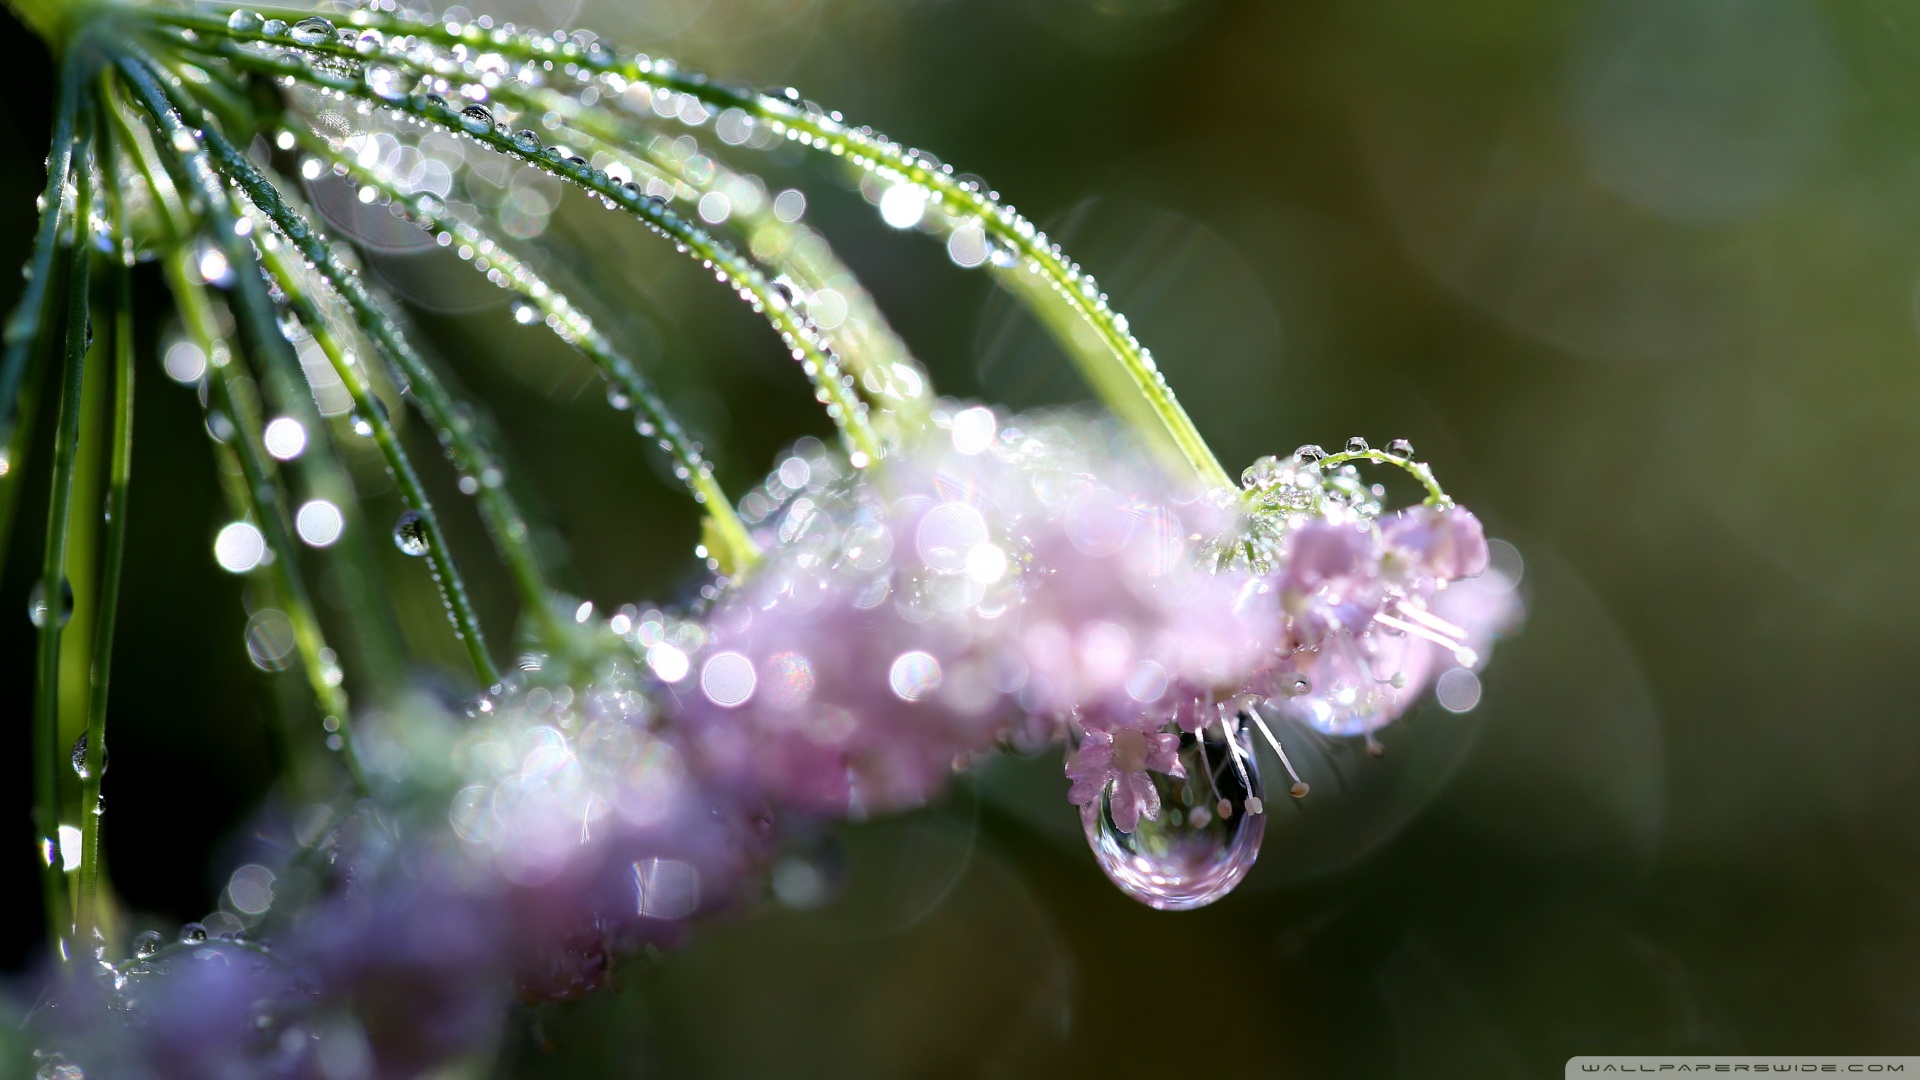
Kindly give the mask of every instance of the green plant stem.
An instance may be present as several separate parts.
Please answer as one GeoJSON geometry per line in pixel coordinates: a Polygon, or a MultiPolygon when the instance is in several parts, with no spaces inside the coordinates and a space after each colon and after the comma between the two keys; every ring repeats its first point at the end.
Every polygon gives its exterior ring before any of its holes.
{"type": "MultiPolygon", "coordinates": [[[[117,242],[113,278],[113,392],[107,492],[105,503],[106,532],[95,604],[94,638],[89,675],[86,744],[79,811],[82,835],[77,937],[87,944],[103,944],[101,918],[101,873],[102,786],[106,762],[106,724],[113,644],[127,530],[131,476],[134,399],[134,355],[131,268],[120,245],[128,233],[124,206],[116,196],[112,200],[113,231],[117,242]]],[[[101,139],[103,166],[110,174],[114,163],[109,139],[101,139]]]]}
{"type": "MultiPolygon", "coordinates": [[[[869,295],[822,237],[799,221],[785,222],[772,213],[768,202],[749,214],[734,206],[727,223],[745,240],[750,254],[810,292],[832,287],[846,303],[846,316],[835,332],[838,350],[879,416],[889,421],[886,433],[894,443],[924,428],[933,403],[930,380],[869,295]]],[[[687,166],[687,161],[663,149],[666,137],[653,135],[633,122],[596,111],[561,93],[507,82],[494,90],[493,99],[530,114],[543,115],[543,122],[589,159],[604,155],[627,166],[637,177],[647,175],[696,199],[707,192],[721,192],[739,174],[716,164],[711,177],[702,182],[687,166]],[[626,141],[644,147],[644,155],[623,148],[626,141]]]]}
{"type": "MultiPolygon", "coordinates": [[[[420,42],[485,50],[511,60],[575,65],[579,70],[690,97],[717,113],[736,108],[780,135],[816,150],[853,161],[884,180],[918,186],[947,216],[973,220],[1081,319],[1106,351],[1068,348],[1095,390],[1176,468],[1204,488],[1235,487],[1153,362],[1092,280],[1029,221],[976,184],[958,179],[950,169],[867,129],[852,128],[835,117],[806,108],[802,103],[680,72],[671,62],[620,56],[543,36],[510,34],[470,24],[424,22],[360,8],[348,17],[354,25],[376,29],[388,37],[411,37],[420,42]],[[1112,364],[1124,380],[1093,369],[1112,364]]],[[[312,53],[365,61],[351,48],[331,41],[303,46],[259,33],[240,33],[207,16],[166,11],[155,18],[232,40],[264,41],[312,53]]],[[[379,59],[414,72],[432,70],[391,49],[379,59]]],[[[1030,304],[1045,294],[1016,289],[1030,304]]]]}
{"type": "Polygon", "coordinates": [[[626,190],[589,166],[550,158],[536,150],[524,149],[498,128],[483,133],[467,130],[451,108],[382,99],[355,81],[318,76],[308,64],[230,48],[218,54],[245,69],[302,78],[396,110],[453,133],[468,135],[482,144],[583,187],[613,205],[623,209],[678,246],[742,294],[781,334],[782,340],[816,387],[816,395],[845,437],[857,468],[879,460],[884,450],[838,358],[757,266],[665,205],[626,190]]]}
{"type": "MultiPolygon", "coordinates": [[[[91,184],[77,184],[67,297],[66,334],[45,544],[40,578],[44,607],[38,634],[38,658],[35,703],[36,824],[44,841],[52,841],[43,880],[50,941],[59,943],[59,953],[64,961],[72,925],[61,887],[64,857],[59,840],[59,767],[63,763],[59,741],[60,646],[67,609],[64,602],[66,561],[74,467],[79,442],[89,317],[89,271],[91,239],[91,184]]],[[[93,138],[84,112],[76,122],[74,156],[85,169],[85,152],[93,138]]]]}
{"type": "Polygon", "coordinates": [[[713,522],[709,535],[717,535],[731,556],[718,555],[729,574],[746,572],[762,555],[692,438],[634,363],[564,294],[555,289],[501,243],[472,224],[452,217],[432,196],[408,195],[386,180],[334,150],[310,131],[294,132],[306,149],[346,172],[348,179],[400,202],[429,233],[472,248],[477,256],[469,264],[530,304],[544,316],[542,324],[596,365],[604,379],[632,401],[651,429],[647,431],[674,460],[676,473],[713,522]]]}
{"type": "Polygon", "coordinates": [[[41,333],[51,305],[50,282],[64,261],[56,262],[65,204],[64,193],[72,168],[75,127],[81,101],[84,70],[77,57],[69,56],[63,65],[38,226],[32,251],[26,266],[24,291],[0,333],[0,454],[0,552],[0,563],[4,562],[33,436],[35,414],[42,380],[51,351],[41,333]]]}
{"type": "MultiPolygon", "coordinates": [[[[469,476],[500,475],[497,464],[471,439],[470,421],[458,416],[450,397],[333,251],[218,131],[202,121],[200,131],[228,177],[239,183],[244,194],[310,261],[348,305],[360,327],[386,358],[411,379],[413,395],[454,455],[456,466],[469,476]]],[[[481,680],[491,686],[499,679],[464,584],[452,560],[450,546],[418,476],[400,446],[399,436],[357,364],[343,350],[328,354],[395,475],[405,502],[419,517],[428,541],[428,560],[458,634],[481,680]]],[[[535,618],[556,621],[547,601],[552,593],[531,549],[525,520],[498,484],[481,487],[482,513],[535,618]]],[[[163,87],[164,75],[144,56],[128,50],[119,59],[128,81],[170,141],[178,133],[193,137],[175,110],[178,104],[163,87]]],[[[261,254],[271,272],[278,261],[262,237],[261,254]]],[[[299,287],[290,273],[274,274],[283,289],[299,287]]],[[[324,319],[307,327],[320,339],[324,319]]],[[[224,199],[225,184],[215,177],[215,188],[224,199]]]]}
{"type": "Polygon", "coordinates": [[[294,632],[295,645],[317,705],[334,722],[341,739],[341,757],[357,790],[365,793],[367,782],[353,742],[349,699],[341,686],[341,674],[329,650],[298,565],[299,550],[294,540],[284,500],[261,442],[263,423],[251,396],[242,385],[246,375],[239,357],[221,341],[213,308],[203,286],[195,280],[192,250],[176,248],[166,261],[167,277],[187,333],[209,358],[210,412],[224,412],[234,427],[227,442],[244,481],[244,507],[260,530],[273,557],[265,568],[294,632]]]}
{"type": "MultiPolygon", "coordinates": [[[[559,591],[551,584],[532,545],[532,533],[526,517],[507,490],[504,465],[480,438],[470,411],[457,402],[434,371],[406,340],[395,323],[380,309],[355,272],[348,268],[328,241],[269,184],[250,160],[188,103],[177,99],[173,104],[198,127],[222,172],[307,260],[349,308],[359,328],[391,366],[405,376],[411,396],[448,451],[457,470],[478,480],[477,502],[496,547],[518,587],[524,609],[554,644],[564,640],[570,629],[556,614],[551,602],[559,591]]],[[[436,520],[429,529],[429,554],[447,544],[436,520]]],[[[463,589],[459,604],[467,605],[463,589]]]]}
{"type": "MultiPolygon", "coordinates": [[[[266,333],[264,346],[276,399],[314,438],[295,466],[306,479],[308,489],[331,500],[343,514],[343,538],[334,546],[335,568],[350,599],[342,608],[360,652],[359,662],[368,682],[380,695],[389,696],[400,690],[403,653],[385,594],[374,586],[379,577],[351,478],[337,455],[331,428],[316,411],[304,374],[273,319],[271,303],[261,283],[241,277],[235,293],[250,312],[249,324],[257,334],[266,333]]],[[[168,247],[181,245],[190,216],[167,168],[156,168],[151,143],[111,101],[105,109],[115,125],[116,134],[154,195],[162,238],[168,247]]],[[[252,255],[251,245],[233,232],[237,217],[224,200],[213,209],[225,211],[214,230],[222,235],[231,266],[252,255]]],[[[203,328],[209,340],[220,333],[210,320],[203,328]]],[[[179,168],[177,157],[167,163],[179,168]]]]}
{"type": "Polygon", "coordinates": [[[1323,471],[1351,462],[1363,461],[1394,466],[1402,469],[1421,483],[1428,493],[1427,504],[1437,506],[1452,505],[1452,500],[1442,489],[1428,464],[1374,449],[1359,451],[1344,451],[1328,455],[1317,463],[1323,471]]]}

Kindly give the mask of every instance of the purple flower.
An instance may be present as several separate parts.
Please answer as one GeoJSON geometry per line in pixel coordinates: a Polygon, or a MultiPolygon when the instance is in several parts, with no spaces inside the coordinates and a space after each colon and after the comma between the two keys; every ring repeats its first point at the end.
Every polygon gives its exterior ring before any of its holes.
{"type": "Polygon", "coordinates": [[[1519,604],[1505,580],[1477,583],[1471,578],[1487,569],[1488,549],[1479,520],[1462,508],[1422,506],[1393,514],[1375,529],[1365,520],[1340,525],[1308,524],[1290,537],[1287,564],[1280,570],[1282,603],[1289,615],[1288,649],[1267,664],[1254,684],[1282,713],[1333,736],[1369,734],[1404,714],[1439,676],[1451,667],[1475,668],[1483,664],[1492,642],[1519,617],[1519,604]]]}
{"type": "Polygon", "coordinates": [[[1147,733],[1131,727],[1113,731],[1087,730],[1078,747],[1068,757],[1066,773],[1070,780],[1069,801],[1076,806],[1092,806],[1105,794],[1115,826],[1122,832],[1133,833],[1141,817],[1157,821],[1162,805],[1155,784],[1147,774],[1151,770],[1184,780],[1185,771],[1177,756],[1180,736],[1174,733],[1147,733]]]}

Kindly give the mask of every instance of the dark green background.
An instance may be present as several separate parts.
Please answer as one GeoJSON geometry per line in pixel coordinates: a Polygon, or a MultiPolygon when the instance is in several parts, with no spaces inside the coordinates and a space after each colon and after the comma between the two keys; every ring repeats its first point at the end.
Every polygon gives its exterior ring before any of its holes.
{"type": "MultiPolygon", "coordinates": [[[[1384,762],[1343,760],[1345,795],[1324,762],[1306,804],[1277,806],[1265,860],[1243,890],[1201,913],[1158,915],[1109,888],[1081,845],[1054,761],[1003,763],[926,815],[848,830],[824,850],[842,888],[825,911],[766,909],[714,927],[659,964],[630,966],[622,994],[543,1012],[544,1055],[520,1026],[509,1051],[530,1074],[739,1076],[1554,1076],[1572,1053],[1910,1053],[1920,1049],[1919,545],[1920,5],[1892,0],[1343,0],[657,0],[590,5],[578,20],[620,41],[760,84],[785,84],[986,178],[1104,280],[1230,470],[1301,443],[1410,437],[1455,494],[1527,557],[1525,633],[1499,648],[1472,716],[1423,715],[1390,733],[1384,762]]],[[[179,920],[210,906],[225,835],[270,781],[263,717],[280,682],[247,664],[238,582],[213,567],[209,540],[223,519],[192,395],[162,378],[148,352],[105,833],[118,885],[134,905],[179,920]]],[[[573,361],[456,278],[472,274],[441,253],[390,272],[453,285],[418,321],[444,361],[492,407],[525,479],[568,544],[577,585],[603,606],[685,594],[694,519],[573,361]]],[[[637,229],[571,205],[550,233],[590,253],[593,279],[631,309],[617,320],[720,450],[723,479],[739,492],[792,436],[824,430],[802,380],[751,316],[637,229]]],[[[929,241],[891,233],[830,169],[773,163],[781,181],[806,176],[815,215],[947,392],[1033,403],[1075,396],[1073,377],[1030,323],[929,241]]],[[[0,121],[0,266],[24,257],[46,126],[46,62],[24,31],[1,33],[12,90],[0,121]]],[[[11,817],[4,888],[34,895],[24,797],[32,638],[22,608],[38,529],[25,529],[5,571],[0,639],[11,817]]],[[[482,610],[503,650],[513,612],[502,576],[482,571],[482,610]]],[[[456,521],[466,563],[487,564],[474,522],[456,521]]],[[[5,936],[9,964],[25,963],[34,919],[5,936]]]]}

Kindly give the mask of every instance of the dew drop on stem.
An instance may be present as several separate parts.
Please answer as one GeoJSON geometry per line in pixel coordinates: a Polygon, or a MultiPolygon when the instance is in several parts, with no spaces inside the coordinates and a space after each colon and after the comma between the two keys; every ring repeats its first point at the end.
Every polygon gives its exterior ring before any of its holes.
{"type": "Polygon", "coordinates": [[[404,554],[415,557],[424,556],[429,552],[431,546],[426,526],[422,517],[417,511],[409,510],[402,513],[394,526],[393,535],[396,547],[404,554]]]}
{"type": "Polygon", "coordinates": [[[292,26],[289,35],[296,43],[304,45],[317,45],[333,39],[335,35],[335,26],[328,20],[317,16],[300,20],[292,26]]]}

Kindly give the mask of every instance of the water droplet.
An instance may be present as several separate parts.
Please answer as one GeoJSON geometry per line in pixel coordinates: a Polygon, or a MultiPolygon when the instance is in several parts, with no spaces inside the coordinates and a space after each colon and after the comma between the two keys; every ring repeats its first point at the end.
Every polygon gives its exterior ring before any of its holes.
{"type": "Polygon", "coordinates": [[[88,735],[83,731],[73,744],[70,755],[71,766],[80,779],[88,779],[91,775],[87,765],[88,735]]]}
{"type": "Polygon", "coordinates": [[[426,555],[430,549],[430,542],[426,526],[421,515],[417,511],[407,510],[398,518],[393,530],[394,542],[400,551],[407,555],[416,557],[426,555]]]}
{"type": "Polygon", "coordinates": [[[512,141],[516,148],[527,153],[536,153],[541,150],[542,145],[537,133],[530,129],[520,129],[512,134],[512,141]]]}
{"type": "Polygon", "coordinates": [[[263,16],[258,12],[246,9],[237,9],[230,14],[226,24],[230,30],[236,33],[248,34],[256,32],[261,28],[264,22],[263,16]]]}
{"type": "Polygon", "coordinates": [[[495,129],[495,120],[490,111],[480,104],[474,104],[461,109],[459,116],[459,121],[462,128],[471,133],[478,135],[491,134],[495,129]]]}
{"type": "Polygon", "coordinates": [[[631,407],[631,397],[616,385],[610,385],[607,389],[606,397],[609,405],[613,408],[619,410],[625,410],[631,407]]]}
{"type": "Polygon", "coordinates": [[[304,45],[316,45],[331,40],[335,35],[335,25],[327,19],[315,16],[300,20],[291,27],[289,34],[296,43],[304,45]]]}
{"type": "Polygon", "coordinates": [[[1316,444],[1305,444],[1294,450],[1293,457],[1308,462],[1317,462],[1325,458],[1327,454],[1325,450],[1316,444]]]}
{"type": "MultiPolygon", "coordinates": [[[[48,606],[46,601],[44,581],[37,581],[30,592],[28,606],[29,621],[36,627],[46,626],[48,606]]],[[[74,597],[70,582],[63,578],[61,584],[61,606],[58,616],[58,625],[64,627],[73,615],[74,597]]]]}
{"type": "Polygon", "coordinates": [[[1410,459],[1415,456],[1415,450],[1413,444],[1405,438],[1393,439],[1387,450],[1388,455],[1400,458],[1410,459]]]}
{"type": "Polygon", "coordinates": [[[164,940],[161,934],[155,931],[149,930],[142,932],[135,937],[133,943],[133,955],[139,959],[147,959],[157,954],[164,944],[164,940]]]}
{"type": "Polygon", "coordinates": [[[1253,488],[1264,488],[1273,486],[1283,475],[1283,469],[1277,457],[1269,455],[1257,460],[1243,471],[1242,482],[1244,487],[1253,488]]]}
{"type": "Polygon", "coordinates": [[[261,27],[261,32],[265,35],[271,37],[278,37],[287,33],[288,25],[283,19],[268,19],[261,27]]]}
{"type": "Polygon", "coordinates": [[[1183,780],[1152,771],[1147,774],[1159,792],[1162,809],[1158,819],[1141,818],[1133,833],[1121,832],[1112,820],[1108,794],[1081,809],[1086,838],[1102,870],[1127,895],[1159,910],[1186,910],[1205,906],[1223,897],[1242,880],[1255,862],[1266,825],[1266,816],[1258,811],[1262,785],[1244,726],[1234,733],[1243,751],[1245,782],[1222,732],[1210,728],[1200,737],[1182,734],[1179,757],[1187,775],[1183,780]],[[1244,804],[1248,813],[1235,812],[1236,804],[1244,804]]]}
{"type": "Polygon", "coordinates": [[[189,944],[197,944],[204,943],[208,937],[207,927],[198,922],[190,922],[183,925],[180,929],[178,937],[179,941],[189,944]]]}
{"type": "Polygon", "coordinates": [[[1362,453],[1367,452],[1370,448],[1367,442],[1364,438],[1357,436],[1349,439],[1346,445],[1347,452],[1354,453],[1362,453]]]}

